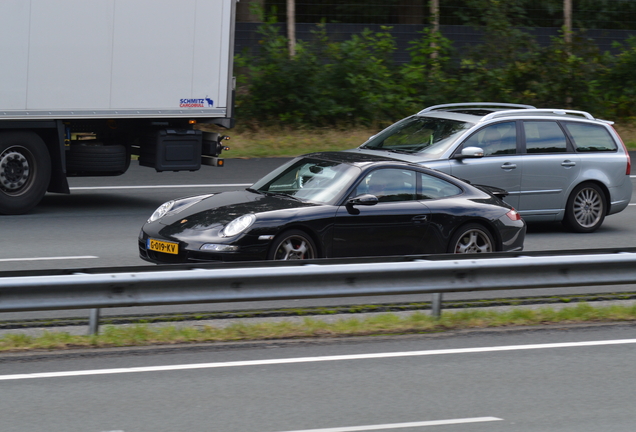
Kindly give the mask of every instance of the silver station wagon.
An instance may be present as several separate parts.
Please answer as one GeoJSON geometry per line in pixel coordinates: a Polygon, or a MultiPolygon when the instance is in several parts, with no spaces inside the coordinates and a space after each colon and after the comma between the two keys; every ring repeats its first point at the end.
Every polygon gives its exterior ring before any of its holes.
{"type": "Polygon", "coordinates": [[[352,152],[379,154],[424,165],[476,184],[493,186],[505,189],[509,194],[504,200],[516,209],[526,221],[561,221],[574,232],[592,232],[600,227],[606,215],[614,214],[626,208],[630,201],[632,192],[630,157],[621,139],[612,126],[613,122],[596,119],[588,112],[558,109],[540,109],[527,105],[476,102],[430,106],[414,115],[401,120],[375,135],[357,149],[346,150],[352,152]]]}

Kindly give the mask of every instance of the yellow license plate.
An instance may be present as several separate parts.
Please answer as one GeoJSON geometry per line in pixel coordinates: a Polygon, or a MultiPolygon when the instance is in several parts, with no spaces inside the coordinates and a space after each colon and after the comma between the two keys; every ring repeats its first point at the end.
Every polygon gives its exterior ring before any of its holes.
{"type": "Polygon", "coordinates": [[[178,254],[178,244],[176,243],[160,241],[152,239],[147,239],[147,248],[154,251],[159,252],[173,254],[178,254]]]}

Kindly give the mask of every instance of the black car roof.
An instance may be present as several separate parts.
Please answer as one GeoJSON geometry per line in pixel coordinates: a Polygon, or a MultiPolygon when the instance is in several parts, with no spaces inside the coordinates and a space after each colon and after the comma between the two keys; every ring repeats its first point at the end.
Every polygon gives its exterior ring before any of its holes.
{"type": "Polygon", "coordinates": [[[361,153],[339,152],[316,152],[299,156],[300,159],[305,157],[341,163],[345,163],[357,166],[363,169],[367,168],[371,165],[395,165],[413,168],[419,171],[434,173],[438,176],[447,179],[454,179],[464,184],[472,186],[471,182],[429,167],[421,164],[415,163],[378,155],[361,153]]]}
{"type": "Polygon", "coordinates": [[[302,157],[308,157],[342,163],[346,163],[354,165],[367,165],[371,163],[382,162],[390,162],[402,165],[418,166],[419,165],[380,155],[367,154],[361,153],[339,152],[316,152],[300,156],[302,157]]]}

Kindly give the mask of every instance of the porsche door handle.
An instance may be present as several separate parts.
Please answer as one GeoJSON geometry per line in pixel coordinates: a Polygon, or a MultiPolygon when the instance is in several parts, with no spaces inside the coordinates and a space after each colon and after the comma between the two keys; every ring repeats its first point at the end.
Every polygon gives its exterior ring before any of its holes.
{"type": "Polygon", "coordinates": [[[576,162],[568,160],[566,160],[562,162],[561,165],[562,166],[567,168],[576,166],[576,162]]]}
{"type": "Polygon", "coordinates": [[[505,163],[500,167],[505,170],[509,170],[516,169],[517,165],[512,163],[505,163]]]}
{"type": "Polygon", "coordinates": [[[412,218],[412,221],[418,223],[424,222],[428,220],[428,215],[417,215],[412,218]]]}

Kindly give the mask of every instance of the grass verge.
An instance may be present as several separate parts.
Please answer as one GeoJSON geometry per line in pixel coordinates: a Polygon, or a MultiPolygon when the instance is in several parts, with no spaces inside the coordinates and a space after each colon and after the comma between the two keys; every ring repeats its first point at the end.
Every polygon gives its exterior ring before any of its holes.
{"type": "Polygon", "coordinates": [[[628,122],[618,123],[614,124],[614,127],[621,137],[627,148],[631,151],[636,151],[636,122],[632,121],[633,122],[628,122]]]}
{"type": "Polygon", "coordinates": [[[332,129],[297,129],[283,128],[279,129],[271,128],[256,130],[250,130],[238,127],[230,130],[225,130],[206,125],[198,128],[205,130],[216,132],[230,136],[230,140],[223,143],[231,149],[223,153],[223,157],[229,158],[293,157],[303,154],[320,151],[339,151],[358,147],[379,130],[357,128],[344,130],[332,129]]]}
{"type": "Polygon", "coordinates": [[[251,324],[247,322],[233,324],[223,328],[210,326],[194,327],[182,327],[170,326],[154,327],[143,324],[128,326],[106,326],[100,335],[88,336],[71,335],[64,332],[47,331],[38,337],[21,334],[7,334],[0,338],[0,352],[36,350],[57,350],[79,348],[97,348],[142,346],[166,344],[265,340],[305,338],[365,336],[416,333],[437,333],[452,330],[552,324],[595,322],[623,322],[636,320],[636,304],[630,306],[618,305],[594,307],[587,303],[580,303],[575,306],[556,310],[547,306],[537,309],[517,308],[507,311],[476,309],[453,312],[444,312],[441,319],[437,320],[425,313],[417,312],[404,316],[389,313],[363,318],[346,318],[331,322],[305,317],[301,323],[277,322],[251,324]]]}

